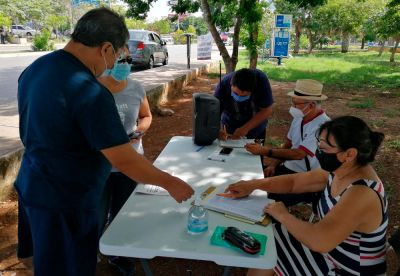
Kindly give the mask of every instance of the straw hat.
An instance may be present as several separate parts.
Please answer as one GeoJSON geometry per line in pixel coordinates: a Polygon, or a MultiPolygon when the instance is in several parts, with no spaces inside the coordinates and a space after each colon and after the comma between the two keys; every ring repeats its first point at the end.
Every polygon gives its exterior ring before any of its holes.
{"type": "Polygon", "coordinates": [[[308,100],[312,101],[315,100],[325,100],[328,98],[326,95],[322,94],[322,90],[323,86],[320,82],[310,79],[299,79],[301,80],[297,80],[296,85],[294,91],[288,92],[288,96],[299,99],[308,100]]]}

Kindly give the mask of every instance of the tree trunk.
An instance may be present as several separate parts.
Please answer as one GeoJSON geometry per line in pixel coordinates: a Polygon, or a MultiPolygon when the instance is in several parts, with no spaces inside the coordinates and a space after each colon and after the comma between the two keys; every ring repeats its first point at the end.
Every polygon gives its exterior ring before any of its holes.
{"type": "Polygon", "coordinates": [[[312,51],[314,46],[313,40],[313,36],[311,31],[309,30],[307,31],[308,35],[309,45],[307,53],[310,54],[311,54],[312,51]]]}
{"type": "Polygon", "coordinates": [[[302,25],[300,20],[297,20],[295,23],[295,43],[294,47],[293,54],[298,54],[300,49],[300,43],[301,33],[302,25]]]}
{"type": "Polygon", "coordinates": [[[229,54],[212,20],[210,8],[208,0],[200,0],[201,9],[203,13],[203,17],[214,40],[219,50],[226,68],[227,73],[233,72],[235,68],[237,63],[238,54],[239,36],[239,32],[241,23],[241,19],[237,17],[237,21],[235,25],[233,40],[233,49],[232,58],[229,54]]]}
{"type": "Polygon", "coordinates": [[[258,24],[251,24],[251,25],[249,28],[249,34],[251,49],[249,49],[250,51],[250,57],[249,68],[252,69],[256,69],[257,65],[258,54],[257,49],[258,29],[258,24]]]}
{"type": "Polygon", "coordinates": [[[400,38],[400,37],[397,37],[397,38],[395,42],[394,47],[392,49],[392,53],[390,57],[390,62],[394,62],[396,60],[394,59],[398,46],[399,46],[400,38]]]}
{"type": "Polygon", "coordinates": [[[343,53],[347,53],[349,49],[349,39],[350,37],[348,32],[343,32],[342,35],[342,39],[341,52],[343,53]]]}
{"type": "Polygon", "coordinates": [[[364,34],[362,40],[361,45],[361,49],[364,49],[365,47],[365,37],[364,34]]]}
{"type": "Polygon", "coordinates": [[[378,56],[379,58],[381,56],[384,50],[385,41],[383,41],[382,40],[381,45],[378,56]]]}

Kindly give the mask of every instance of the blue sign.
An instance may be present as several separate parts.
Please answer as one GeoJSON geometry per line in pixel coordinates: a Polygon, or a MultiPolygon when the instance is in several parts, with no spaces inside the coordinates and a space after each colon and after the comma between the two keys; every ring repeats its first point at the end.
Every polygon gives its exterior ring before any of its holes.
{"type": "MultiPolygon", "coordinates": [[[[101,3],[100,2],[99,0],[72,0],[72,5],[74,6],[78,6],[82,4],[93,5],[97,6],[101,3]]],[[[107,1],[106,1],[104,2],[109,2],[107,1]]]]}
{"type": "Polygon", "coordinates": [[[277,14],[275,20],[275,27],[278,28],[291,28],[292,22],[292,15],[277,14]]]}
{"type": "Polygon", "coordinates": [[[289,49],[290,35],[288,31],[281,29],[282,30],[276,31],[274,33],[273,47],[272,56],[275,57],[288,57],[289,49]]]}

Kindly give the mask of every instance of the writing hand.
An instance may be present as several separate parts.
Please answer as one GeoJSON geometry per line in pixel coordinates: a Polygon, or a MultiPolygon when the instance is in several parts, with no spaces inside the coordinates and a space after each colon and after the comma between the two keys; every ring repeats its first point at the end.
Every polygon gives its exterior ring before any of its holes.
{"type": "Polygon", "coordinates": [[[226,141],[230,136],[227,132],[226,127],[224,124],[221,130],[220,128],[219,135],[219,139],[222,140],[226,141]]]}

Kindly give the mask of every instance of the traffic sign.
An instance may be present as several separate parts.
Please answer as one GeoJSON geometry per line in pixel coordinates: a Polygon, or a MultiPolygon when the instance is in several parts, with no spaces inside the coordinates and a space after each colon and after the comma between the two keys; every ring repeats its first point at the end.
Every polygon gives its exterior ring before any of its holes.
{"type": "Polygon", "coordinates": [[[272,41],[272,57],[288,57],[289,51],[290,34],[288,30],[284,29],[278,29],[274,31],[274,38],[272,41]]]}
{"type": "Polygon", "coordinates": [[[292,24],[292,15],[288,14],[277,14],[275,18],[275,28],[291,28],[292,24]]]}
{"type": "MultiPolygon", "coordinates": [[[[98,6],[99,4],[99,0],[72,0],[72,5],[74,6],[78,6],[82,4],[94,5],[98,6]]],[[[106,2],[108,2],[107,0],[106,2]]]]}

